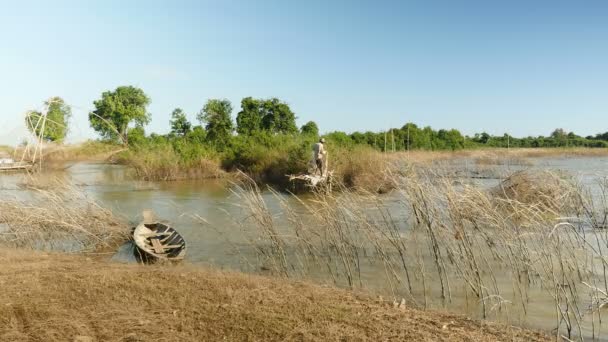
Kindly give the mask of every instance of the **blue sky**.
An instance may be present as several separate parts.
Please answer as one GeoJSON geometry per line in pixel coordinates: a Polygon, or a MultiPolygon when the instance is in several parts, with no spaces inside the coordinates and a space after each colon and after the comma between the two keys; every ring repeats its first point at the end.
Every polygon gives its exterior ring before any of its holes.
{"type": "Polygon", "coordinates": [[[61,96],[74,107],[71,142],[96,136],[87,123],[87,113],[103,91],[122,85],[140,86],[151,98],[152,122],[146,130],[166,133],[170,114],[175,107],[182,107],[192,120],[208,98],[226,98],[232,101],[237,114],[241,97],[278,97],[289,103],[299,118],[298,125],[314,119],[323,131],[379,130],[400,126],[409,121],[438,128],[456,128],[468,134],[485,130],[494,134],[509,133],[516,136],[548,134],[558,126],[584,135],[608,131],[608,2],[604,1],[280,1],[0,1],[0,143],[17,144],[24,135],[23,117],[25,110],[39,108],[46,97],[61,96]]]}

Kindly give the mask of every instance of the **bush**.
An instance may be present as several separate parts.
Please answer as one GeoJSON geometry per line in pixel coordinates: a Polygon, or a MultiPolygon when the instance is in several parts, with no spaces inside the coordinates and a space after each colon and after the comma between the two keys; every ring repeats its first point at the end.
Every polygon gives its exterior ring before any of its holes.
{"type": "Polygon", "coordinates": [[[342,147],[333,148],[328,145],[329,155],[329,169],[334,171],[334,178],[344,186],[350,188],[377,193],[383,193],[392,190],[395,186],[391,172],[396,169],[396,162],[390,154],[382,153],[370,147],[362,146],[356,146],[348,148],[342,147]]]}
{"type": "Polygon", "coordinates": [[[288,180],[286,176],[290,174],[299,174],[306,170],[312,154],[311,149],[315,138],[295,135],[278,135],[260,132],[250,136],[234,136],[230,145],[224,153],[223,164],[224,169],[231,171],[240,170],[248,174],[256,181],[270,183],[282,186],[288,186],[288,180]]]}
{"type": "Polygon", "coordinates": [[[169,138],[161,136],[152,136],[123,152],[120,156],[122,162],[132,167],[137,178],[145,180],[169,180],[215,178],[223,177],[225,173],[221,170],[219,158],[216,152],[205,145],[193,143],[186,139],[177,137],[169,138]]]}

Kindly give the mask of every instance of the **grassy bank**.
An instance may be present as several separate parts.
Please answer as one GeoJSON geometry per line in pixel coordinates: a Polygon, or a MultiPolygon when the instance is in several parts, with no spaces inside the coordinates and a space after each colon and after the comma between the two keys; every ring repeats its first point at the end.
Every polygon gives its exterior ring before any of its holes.
{"type": "Polygon", "coordinates": [[[474,159],[483,158],[493,159],[502,163],[507,163],[509,159],[530,158],[561,157],[595,157],[608,156],[608,149],[600,148],[584,148],[579,147],[565,148],[557,148],[481,148],[452,151],[434,151],[416,150],[408,152],[398,152],[395,154],[405,159],[409,159],[415,161],[426,161],[451,159],[460,158],[470,158],[474,159]]]}
{"type": "MultiPolygon", "coordinates": [[[[317,140],[316,136],[259,133],[245,136],[233,136],[226,145],[220,147],[209,144],[197,137],[157,136],[142,139],[120,155],[119,161],[133,168],[138,178],[149,180],[173,180],[191,178],[203,178],[224,177],[226,172],[242,171],[257,182],[269,184],[285,189],[290,187],[286,175],[303,173],[309,169],[312,156],[312,146],[317,140]]],[[[461,158],[471,159],[480,165],[514,164],[519,165],[533,165],[532,158],[547,157],[608,156],[608,149],[598,148],[479,148],[452,151],[444,150],[437,151],[419,150],[395,152],[383,152],[366,144],[356,144],[349,140],[343,140],[334,135],[329,135],[326,146],[329,152],[329,167],[333,172],[337,183],[346,187],[381,192],[393,187],[387,180],[386,173],[402,172],[404,164],[416,164],[461,158]]]]}
{"type": "Polygon", "coordinates": [[[124,146],[106,142],[89,140],[84,142],[76,144],[60,144],[48,143],[40,148],[33,146],[21,146],[14,148],[10,152],[11,156],[16,160],[21,160],[22,158],[26,161],[32,162],[38,165],[41,165],[43,170],[63,169],[68,164],[81,161],[96,162],[106,162],[119,152],[126,150],[124,146]]]}
{"type": "Polygon", "coordinates": [[[148,181],[169,181],[191,179],[221,178],[226,176],[226,172],[221,168],[221,164],[218,156],[213,152],[208,151],[193,145],[188,147],[187,151],[180,149],[176,149],[170,144],[152,144],[144,147],[135,147],[118,153],[114,158],[114,162],[128,166],[133,170],[135,178],[148,181]]]}
{"type": "MultiPolygon", "coordinates": [[[[281,189],[288,189],[290,185],[287,175],[305,173],[309,169],[312,156],[312,145],[318,140],[315,136],[258,134],[258,135],[233,137],[229,144],[223,148],[210,147],[191,137],[168,137],[158,136],[143,140],[115,156],[116,162],[130,166],[134,171],[135,176],[140,179],[168,181],[172,180],[213,178],[224,177],[228,174],[242,171],[258,183],[270,184],[281,189]]],[[[330,153],[329,158],[329,165],[338,183],[350,188],[359,188],[372,191],[388,188],[386,183],[378,180],[378,176],[391,167],[394,158],[366,146],[350,145],[346,146],[329,142],[330,153]]]]}
{"type": "Polygon", "coordinates": [[[12,147],[5,145],[0,145],[0,153],[8,154],[11,155],[14,149],[12,147]]]}
{"type": "MultiPolygon", "coordinates": [[[[291,189],[287,175],[304,173],[309,169],[312,156],[312,146],[317,140],[317,136],[274,134],[261,133],[247,136],[234,136],[224,147],[210,145],[197,135],[175,136],[153,136],[134,141],[128,148],[100,142],[88,142],[81,144],[46,148],[44,161],[46,166],[79,160],[106,160],[130,166],[136,179],[154,181],[167,181],[191,179],[223,178],[240,170],[259,183],[269,184],[281,189],[291,189]]],[[[384,192],[394,188],[390,175],[403,172],[405,165],[428,165],[435,162],[466,158],[484,170],[493,165],[509,165],[532,166],[535,158],[552,157],[575,157],[608,156],[608,149],[598,148],[480,148],[452,151],[438,151],[416,150],[405,152],[382,152],[364,144],[347,143],[330,137],[327,144],[329,155],[329,167],[334,173],[334,179],[338,184],[348,188],[374,192],[384,192]]]]}
{"type": "Polygon", "coordinates": [[[79,144],[55,146],[51,145],[44,150],[44,159],[48,161],[101,161],[109,159],[115,154],[125,149],[124,147],[115,144],[98,141],[91,141],[91,140],[79,144]]]}
{"type": "Polygon", "coordinates": [[[401,340],[434,341],[549,341],[547,337],[542,334],[511,327],[475,321],[460,316],[438,312],[425,312],[404,307],[394,308],[392,304],[361,294],[303,283],[185,266],[172,267],[127,265],[91,260],[78,256],[26,252],[19,250],[0,249],[0,279],[11,279],[2,283],[3,289],[0,293],[0,341],[175,341],[230,340],[275,341],[345,340],[360,341],[401,340]]]}

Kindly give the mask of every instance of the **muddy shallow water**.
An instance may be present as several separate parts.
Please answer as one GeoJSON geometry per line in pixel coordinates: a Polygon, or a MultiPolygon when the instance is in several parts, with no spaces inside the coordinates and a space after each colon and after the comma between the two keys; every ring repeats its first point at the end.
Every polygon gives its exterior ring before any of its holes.
{"type": "MultiPolygon", "coordinates": [[[[77,186],[93,198],[133,223],[137,222],[143,209],[152,208],[159,217],[172,223],[184,237],[188,244],[187,262],[209,264],[215,267],[261,273],[265,272],[265,265],[260,260],[253,242],[243,233],[251,223],[249,210],[243,207],[243,199],[236,194],[234,186],[228,182],[215,180],[156,183],[130,180],[124,167],[113,165],[80,163],[69,166],[65,171],[48,173],[42,177],[60,178],[77,186]]],[[[454,177],[485,187],[496,186],[500,181],[500,176],[518,170],[531,168],[561,170],[572,174],[585,185],[593,189],[598,178],[608,177],[608,158],[604,157],[583,158],[542,158],[530,159],[533,163],[524,165],[515,163],[489,167],[480,172],[474,161],[462,159],[443,166],[455,170],[454,177]]],[[[501,320],[516,324],[550,331],[556,326],[555,315],[555,305],[550,296],[541,287],[528,289],[529,303],[525,310],[510,299],[519,296],[514,289],[512,275],[499,272],[495,280],[505,300],[487,310],[488,318],[501,320]]],[[[429,290],[426,295],[429,307],[442,307],[476,317],[482,317],[480,300],[456,282],[451,290],[451,301],[441,302],[438,280],[431,277],[426,279],[429,290]]],[[[364,262],[360,266],[360,283],[366,288],[386,297],[406,296],[399,290],[400,284],[388,283],[384,274],[388,271],[377,264],[364,262]]],[[[302,203],[288,195],[264,191],[262,196],[278,227],[288,219],[282,214],[281,199],[297,212],[306,213],[305,205],[314,205],[312,197],[302,196],[302,203]]],[[[383,204],[403,231],[408,230],[408,211],[399,194],[383,194],[383,204]]],[[[24,181],[22,174],[2,174],[0,178],[0,195],[26,198],[34,194],[20,186],[24,181]]],[[[594,336],[604,341],[604,335],[608,336],[605,328],[598,329],[598,321],[593,334],[591,318],[582,323],[585,338],[594,336]]],[[[331,282],[331,277],[322,269],[311,269],[305,276],[321,282],[331,282]]],[[[123,248],[114,258],[120,261],[131,262],[129,248],[123,248]]],[[[418,286],[412,298],[407,299],[422,304],[424,295],[418,286]]],[[[406,244],[414,249],[418,242],[412,233],[406,240],[406,244]]],[[[426,254],[421,256],[431,262],[432,255],[426,254]]],[[[347,285],[342,281],[338,280],[338,285],[347,285]]],[[[581,289],[581,298],[587,294],[581,289]]]]}

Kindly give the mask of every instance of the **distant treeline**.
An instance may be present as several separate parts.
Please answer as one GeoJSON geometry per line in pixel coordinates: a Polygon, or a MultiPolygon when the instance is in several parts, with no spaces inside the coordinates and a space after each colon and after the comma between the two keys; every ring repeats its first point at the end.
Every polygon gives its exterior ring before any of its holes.
{"type": "MultiPolygon", "coordinates": [[[[455,150],[494,147],[514,148],[521,147],[608,147],[608,132],[594,136],[582,137],[562,129],[556,129],[548,136],[517,138],[507,135],[495,136],[485,133],[465,136],[455,129],[435,129],[408,123],[402,127],[380,132],[360,132],[348,133],[337,131],[321,134],[316,122],[310,121],[301,126],[296,125],[296,115],[287,103],[276,98],[242,98],[238,112],[234,110],[231,102],[225,99],[208,99],[196,114],[188,116],[180,107],[167,114],[166,123],[170,131],[166,134],[149,133],[144,130],[153,118],[147,109],[151,99],[140,89],[129,85],[101,93],[101,98],[93,102],[94,108],[89,114],[90,125],[109,146],[118,144],[128,147],[112,158],[117,162],[131,166],[139,178],[147,180],[167,180],[220,177],[227,172],[241,170],[258,181],[286,187],[290,185],[285,175],[298,174],[308,169],[312,145],[322,136],[327,139],[332,168],[343,184],[355,184],[366,177],[360,175],[376,171],[370,167],[382,155],[374,151],[441,150],[455,150]],[[196,116],[196,123],[189,120],[191,116],[196,116]]],[[[46,104],[46,110],[41,112],[30,111],[26,119],[27,127],[41,139],[61,143],[69,130],[71,107],[58,97],[52,97],[46,104]]]]}
{"type": "MultiPolygon", "coordinates": [[[[89,120],[92,128],[99,133],[103,140],[131,146],[144,145],[149,142],[173,141],[181,150],[185,144],[195,144],[209,151],[221,153],[242,149],[243,145],[260,144],[266,147],[272,147],[276,144],[285,145],[289,139],[308,142],[319,137],[319,127],[312,120],[299,128],[296,123],[296,115],[288,104],[276,98],[261,99],[246,97],[241,100],[239,112],[234,115],[232,103],[225,99],[209,99],[196,115],[198,125],[189,121],[185,112],[178,108],[167,114],[167,123],[171,129],[168,135],[145,134],[145,126],[153,119],[147,109],[150,99],[142,89],[130,86],[121,86],[112,91],[103,92],[100,99],[94,102],[95,109],[89,113],[89,120]]],[[[402,127],[380,132],[360,132],[348,133],[336,131],[322,135],[332,144],[345,147],[363,145],[382,151],[426,150],[454,150],[485,147],[608,147],[608,132],[592,136],[582,137],[560,128],[555,130],[548,136],[516,138],[508,135],[494,136],[484,132],[465,137],[456,129],[434,129],[428,126],[423,128],[409,122],[402,127]]],[[[54,97],[47,101],[46,122],[41,124],[42,113],[30,111],[26,119],[27,127],[38,136],[50,141],[62,142],[68,131],[72,108],[59,97],[54,97]]]]}
{"type": "Polygon", "coordinates": [[[365,144],[383,151],[426,150],[455,150],[471,148],[491,147],[502,148],[537,148],[560,147],[608,147],[608,132],[586,137],[582,137],[572,132],[568,132],[560,128],[556,129],[548,136],[542,136],[518,138],[505,134],[501,136],[496,136],[485,133],[477,133],[471,137],[462,135],[459,130],[453,129],[448,130],[442,129],[436,130],[428,126],[421,128],[412,123],[407,123],[403,127],[381,132],[356,132],[349,134],[337,131],[324,135],[333,141],[343,144],[365,144]]]}

